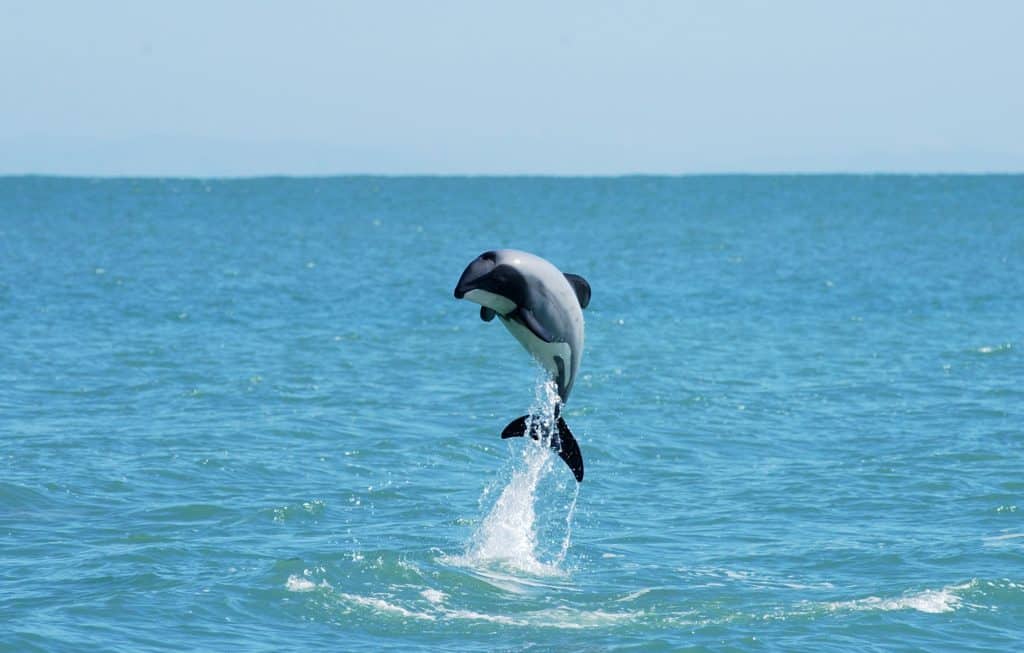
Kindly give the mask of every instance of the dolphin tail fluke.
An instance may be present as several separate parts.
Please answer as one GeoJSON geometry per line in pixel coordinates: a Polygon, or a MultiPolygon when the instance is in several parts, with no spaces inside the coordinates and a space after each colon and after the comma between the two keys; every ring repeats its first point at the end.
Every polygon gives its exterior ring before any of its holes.
{"type": "Polygon", "coordinates": [[[564,419],[565,418],[559,417],[557,423],[559,434],[559,441],[558,453],[562,460],[567,464],[574,475],[577,482],[582,482],[584,474],[584,466],[581,452],[577,442],[564,419]]]}
{"type": "MultiPolygon", "coordinates": [[[[564,419],[560,415],[557,419],[558,436],[551,439],[550,445],[571,470],[578,483],[583,481],[584,467],[582,456],[577,442],[564,419]]],[[[501,438],[522,437],[528,435],[535,440],[539,440],[541,435],[542,421],[540,417],[529,415],[524,415],[512,421],[502,432],[501,438]]]]}

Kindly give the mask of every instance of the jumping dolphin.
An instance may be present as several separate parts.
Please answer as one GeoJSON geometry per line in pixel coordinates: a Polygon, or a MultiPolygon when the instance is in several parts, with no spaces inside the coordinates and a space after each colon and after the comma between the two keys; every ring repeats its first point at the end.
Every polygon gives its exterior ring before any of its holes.
{"type": "MultiPolygon", "coordinates": [[[[584,328],[582,309],[588,306],[591,294],[589,283],[578,275],[564,274],[548,261],[532,254],[516,250],[486,251],[470,263],[461,276],[454,291],[455,299],[464,298],[481,305],[480,318],[489,322],[497,315],[507,329],[553,378],[560,399],[555,409],[558,433],[550,442],[572,471],[577,481],[581,483],[584,473],[583,461],[577,442],[561,415],[561,407],[567,400],[575,382],[583,350],[584,328]]],[[[528,434],[536,440],[540,437],[541,418],[525,415],[511,422],[502,432],[502,438],[522,436],[528,434]]]]}

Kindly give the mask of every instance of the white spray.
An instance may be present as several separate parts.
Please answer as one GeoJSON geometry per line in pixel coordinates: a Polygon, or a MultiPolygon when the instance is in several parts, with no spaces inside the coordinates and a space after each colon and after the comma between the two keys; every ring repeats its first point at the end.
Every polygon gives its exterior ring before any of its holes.
{"type": "MultiPolygon", "coordinates": [[[[470,539],[466,553],[460,560],[474,566],[499,565],[510,570],[536,575],[562,575],[561,567],[569,548],[579,485],[573,481],[572,499],[566,499],[565,479],[558,480],[559,475],[551,473],[556,467],[557,456],[542,436],[540,443],[527,437],[510,445],[520,450],[519,456],[514,457],[511,477],[470,539]]],[[[541,431],[549,441],[555,430],[555,408],[559,399],[555,385],[546,378],[538,381],[534,402],[529,413],[542,421],[541,431]]],[[[485,503],[495,487],[486,489],[481,501],[485,503]]]]}

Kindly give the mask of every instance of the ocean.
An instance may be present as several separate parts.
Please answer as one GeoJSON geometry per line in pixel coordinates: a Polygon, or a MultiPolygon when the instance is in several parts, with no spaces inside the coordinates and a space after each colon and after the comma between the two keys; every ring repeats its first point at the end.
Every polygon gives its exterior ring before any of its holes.
{"type": "Polygon", "coordinates": [[[1024,176],[794,176],[584,178],[360,177],[217,180],[0,177],[0,649],[7,651],[497,651],[1019,651],[1024,644],[1024,176]],[[476,304],[454,299],[453,288],[465,266],[485,249],[527,249],[588,280],[592,289],[580,375],[564,411],[587,464],[582,485],[550,450],[528,439],[501,440],[500,431],[514,417],[550,406],[544,373],[498,322],[481,322],[476,304]]]}

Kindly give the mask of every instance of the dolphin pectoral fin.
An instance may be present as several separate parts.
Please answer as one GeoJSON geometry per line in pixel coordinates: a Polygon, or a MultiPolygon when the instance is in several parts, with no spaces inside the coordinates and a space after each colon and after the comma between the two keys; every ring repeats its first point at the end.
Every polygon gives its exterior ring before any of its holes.
{"type": "Polygon", "coordinates": [[[569,273],[564,273],[565,278],[568,280],[574,291],[581,307],[584,309],[589,305],[591,296],[591,289],[589,283],[582,277],[578,275],[569,273]]]}
{"type": "MultiPolygon", "coordinates": [[[[505,427],[501,434],[502,439],[505,439],[515,437],[522,437],[526,435],[528,423],[531,419],[531,415],[524,415],[514,420],[505,427]]],[[[532,437],[536,438],[536,434],[532,437]]]]}
{"type": "Polygon", "coordinates": [[[558,452],[559,456],[568,466],[572,472],[577,482],[582,482],[584,475],[584,466],[581,452],[579,448],[578,444],[564,419],[559,417],[557,423],[559,433],[558,452]]]}
{"type": "Polygon", "coordinates": [[[480,311],[480,317],[482,321],[488,322],[492,321],[497,313],[494,310],[485,306],[481,306],[480,311]]]}
{"type": "MultiPolygon", "coordinates": [[[[564,418],[558,417],[557,421],[558,437],[551,440],[550,446],[557,451],[558,455],[567,465],[572,472],[577,482],[582,482],[584,474],[584,466],[581,452],[577,443],[564,418]]],[[[514,420],[506,426],[501,435],[503,439],[515,437],[522,437],[528,435],[536,441],[540,436],[541,421],[539,417],[524,415],[514,420]]]]}
{"type": "Polygon", "coordinates": [[[521,306],[509,316],[517,319],[531,331],[535,335],[544,342],[549,343],[553,342],[554,338],[542,324],[537,319],[533,312],[527,308],[521,306]]]}

